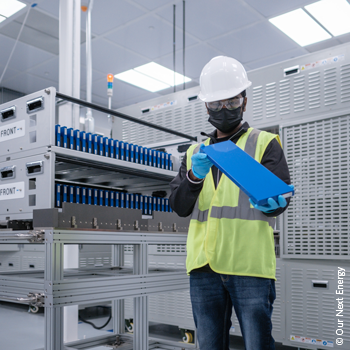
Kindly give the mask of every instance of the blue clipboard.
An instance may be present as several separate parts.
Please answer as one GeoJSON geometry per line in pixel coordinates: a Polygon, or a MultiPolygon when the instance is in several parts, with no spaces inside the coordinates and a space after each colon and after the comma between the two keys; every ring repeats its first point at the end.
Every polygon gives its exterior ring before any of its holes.
{"type": "Polygon", "coordinates": [[[203,147],[201,147],[200,152],[206,153],[208,157],[212,162],[219,169],[245,193],[250,198],[259,205],[266,205],[268,198],[272,198],[277,201],[279,194],[286,198],[293,196],[294,193],[288,185],[236,145],[231,141],[225,141],[219,143],[203,147]]]}

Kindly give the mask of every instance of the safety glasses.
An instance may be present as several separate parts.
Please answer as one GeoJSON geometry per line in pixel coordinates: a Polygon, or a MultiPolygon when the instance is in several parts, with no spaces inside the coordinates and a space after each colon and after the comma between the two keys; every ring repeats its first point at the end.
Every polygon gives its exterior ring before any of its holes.
{"type": "Polygon", "coordinates": [[[206,104],[208,108],[212,111],[216,112],[220,111],[223,107],[225,105],[228,110],[233,110],[238,108],[242,106],[244,98],[243,97],[239,98],[240,97],[235,97],[230,99],[218,101],[208,102],[206,104]]]}

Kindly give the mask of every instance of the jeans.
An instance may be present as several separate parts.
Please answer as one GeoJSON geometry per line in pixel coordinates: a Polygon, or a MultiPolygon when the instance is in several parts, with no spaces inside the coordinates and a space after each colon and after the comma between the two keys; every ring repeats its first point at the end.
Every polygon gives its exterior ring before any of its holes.
{"type": "Polygon", "coordinates": [[[270,279],[254,277],[231,275],[222,275],[215,273],[198,272],[194,271],[190,273],[190,291],[193,314],[195,323],[197,330],[197,337],[199,344],[201,350],[229,350],[229,332],[231,325],[232,306],[233,306],[239,322],[246,350],[275,350],[275,343],[271,334],[272,328],[271,318],[274,301],[276,297],[275,290],[275,281],[270,279]]]}

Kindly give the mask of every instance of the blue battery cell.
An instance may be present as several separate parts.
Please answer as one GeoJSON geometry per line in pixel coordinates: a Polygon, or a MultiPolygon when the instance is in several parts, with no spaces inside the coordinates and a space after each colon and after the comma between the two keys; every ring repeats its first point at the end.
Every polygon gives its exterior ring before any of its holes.
{"type": "Polygon", "coordinates": [[[67,148],[72,149],[73,151],[74,147],[74,129],[72,128],[68,128],[67,131],[67,139],[68,143],[67,148]]]}
{"type": "Polygon", "coordinates": [[[105,190],[104,191],[104,206],[110,206],[110,199],[109,192],[111,191],[105,190]]]}
{"type": "Polygon", "coordinates": [[[108,157],[113,158],[115,158],[114,153],[115,155],[114,148],[114,140],[112,139],[108,139],[108,150],[109,152],[108,157]]]}
{"type": "Polygon", "coordinates": [[[130,161],[130,144],[125,142],[124,143],[124,153],[125,151],[124,160],[126,161],[130,161]]]}
{"type": "Polygon", "coordinates": [[[75,203],[80,204],[81,202],[81,188],[80,186],[76,186],[75,193],[75,203]]]}
{"type": "Polygon", "coordinates": [[[84,131],[80,131],[80,150],[83,152],[87,152],[86,147],[87,149],[86,142],[86,132],[84,131]]]}
{"type": "Polygon", "coordinates": [[[81,134],[80,130],[74,130],[74,138],[75,150],[80,151],[81,151],[81,147],[80,132],[81,134]]]}
{"type": "Polygon", "coordinates": [[[56,184],[55,186],[56,190],[55,199],[56,197],[56,207],[61,207],[61,186],[60,184],[56,184]]]}
{"type": "Polygon", "coordinates": [[[139,162],[140,164],[144,164],[144,150],[142,146],[139,146],[139,162]]]}
{"type": "Polygon", "coordinates": [[[70,186],[66,185],[62,185],[61,187],[62,191],[62,203],[65,202],[69,201],[68,200],[68,187],[70,186]]]}
{"type": "Polygon", "coordinates": [[[99,135],[97,136],[98,144],[98,152],[97,154],[101,156],[105,155],[104,154],[103,141],[103,136],[99,135]]]}
{"type": "Polygon", "coordinates": [[[141,195],[139,195],[139,208],[142,212],[143,215],[144,203],[144,197],[141,195]]]}
{"type": "Polygon", "coordinates": [[[92,142],[93,135],[90,133],[86,133],[86,152],[89,153],[93,153],[93,149],[92,142]]]}
{"type": "Polygon", "coordinates": [[[130,200],[129,195],[127,192],[124,196],[125,200],[125,208],[130,208],[130,200]]]}
{"type": "Polygon", "coordinates": [[[164,212],[165,212],[165,200],[163,197],[161,200],[161,211],[164,212]]]}
{"type": "Polygon", "coordinates": [[[99,194],[99,199],[98,203],[100,206],[104,206],[104,190],[98,190],[99,194]]]}
{"type": "Polygon", "coordinates": [[[134,147],[134,162],[136,163],[140,163],[139,154],[139,150],[140,146],[136,145],[134,147]]]}
{"type": "Polygon", "coordinates": [[[129,194],[130,208],[131,209],[135,209],[135,195],[133,194],[129,194]]]}
{"type": "Polygon", "coordinates": [[[163,152],[157,151],[156,150],[157,154],[157,168],[161,168],[161,153],[163,152]]]}
{"type": "Polygon", "coordinates": [[[109,206],[111,207],[115,207],[115,192],[113,191],[109,191],[109,206]]]}
{"type": "Polygon", "coordinates": [[[99,190],[97,189],[93,189],[93,203],[91,204],[96,205],[100,204],[99,203],[99,190]]]}
{"type": "Polygon", "coordinates": [[[267,205],[269,197],[277,201],[280,194],[286,198],[293,196],[294,192],[287,184],[235,144],[229,141],[219,143],[208,146],[201,146],[200,152],[206,153],[208,157],[216,167],[220,170],[250,198],[259,205],[267,205]],[[240,164],[239,168],[236,164],[240,164]]]}
{"type": "Polygon", "coordinates": [[[155,150],[153,150],[153,165],[154,167],[158,167],[158,162],[159,152],[155,150]]]}
{"type": "Polygon", "coordinates": [[[119,203],[121,208],[125,208],[125,193],[121,192],[119,194],[120,198],[119,199],[119,203]]]}
{"type": "Polygon", "coordinates": [[[68,147],[67,132],[67,127],[63,126],[61,126],[61,147],[67,148],[68,147]]]}
{"type": "Polygon", "coordinates": [[[89,188],[87,190],[87,204],[92,205],[93,203],[93,189],[89,188]]]}
{"type": "Polygon", "coordinates": [[[173,168],[172,155],[170,154],[168,155],[169,159],[169,170],[173,170],[173,168]]]}
{"type": "Polygon", "coordinates": [[[87,204],[87,189],[86,187],[82,187],[81,190],[81,204],[87,204]]]}
{"type": "Polygon", "coordinates": [[[148,215],[151,215],[153,210],[153,199],[150,195],[148,198],[148,215]]]}
{"type": "Polygon", "coordinates": [[[134,194],[134,209],[141,209],[139,208],[140,204],[139,201],[140,195],[136,194],[134,194]]]}
{"type": "Polygon", "coordinates": [[[143,163],[144,165],[148,165],[148,148],[144,147],[143,150],[143,163]]]}
{"type": "Polygon", "coordinates": [[[164,207],[165,211],[165,212],[169,212],[169,199],[165,198],[165,209],[164,207]]]}
{"type": "Polygon", "coordinates": [[[120,194],[119,192],[115,192],[115,207],[120,207],[120,194]]]}
{"type": "Polygon", "coordinates": [[[121,159],[120,156],[120,142],[117,140],[113,140],[114,150],[114,155],[115,159],[121,159]]]}
{"type": "Polygon", "coordinates": [[[152,211],[157,211],[157,197],[152,197],[152,211]]]}
{"type": "Polygon", "coordinates": [[[163,169],[165,169],[165,154],[164,152],[160,152],[160,159],[161,157],[160,162],[161,166],[159,166],[163,169]]]}
{"type": "Polygon", "coordinates": [[[61,127],[58,123],[56,126],[55,124],[55,145],[59,147],[61,147],[61,127]]]}
{"type": "Polygon", "coordinates": [[[109,145],[109,139],[108,137],[104,137],[103,140],[103,144],[104,154],[102,154],[106,157],[109,157],[110,156],[109,145]]]}
{"type": "Polygon", "coordinates": [[[161,198],[158,197],[157,200],[157,211],[161,211],[161,198]]]}
{"type": "Polygon", "coordinates": [[[93,134],[92,137],[92,153],[96,155],[98,155],[99,149],[99,141],[98,136],[100,135],[93,134]]]}
{"type": "Polygon", "coordinates": [[[133,144],[129,144],[130,161],[131,162],[133,162],[134,164],[135,160],[135,146],[133,144]]]}
{"type": "Polygon", "coordinates": [[[119,157],[120,157],[119,159],[121,160],[125,160],[125,145],[123,141],[119,141],[119,157]]]}
{"type": "Polygon", "coordinates": [[[148,198],[147,196],[143,196],[143,213],[144,215],[148,215],[148,198]]]}

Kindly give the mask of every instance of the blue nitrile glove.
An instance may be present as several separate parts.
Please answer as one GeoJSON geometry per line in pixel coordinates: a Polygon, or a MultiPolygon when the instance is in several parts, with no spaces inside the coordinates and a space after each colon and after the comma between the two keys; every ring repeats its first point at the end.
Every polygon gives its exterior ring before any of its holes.
{"type": "MultiPolygon", "coordinates": [[[[193,174],[196,178],[203,179],[209,173],[210,169],[213,164],[209,159],[207,156],[207,154],[198,152],[191,157],[192,165],[192,170],[193,174]]],[[[201,148],[205,147],[202,143],[201,148]]]]}
{"type": "MultiPolygon", "coordinates": [[[[277,202],[272,198],[268,198],[268,204],[262,205],[257,205],[250,197],[249,200],[251,204],[252,204],[254,208],[266,213],[272,212],[276,210],[278,208],[284,208],[287,204],[287,200],[281,195],[279,195],[278,198],[278,202],[277,202]]],[[[289,185],[292,191],[293,189],[294,191],[294,185],[289,185]]]]}

